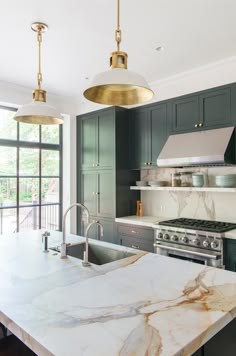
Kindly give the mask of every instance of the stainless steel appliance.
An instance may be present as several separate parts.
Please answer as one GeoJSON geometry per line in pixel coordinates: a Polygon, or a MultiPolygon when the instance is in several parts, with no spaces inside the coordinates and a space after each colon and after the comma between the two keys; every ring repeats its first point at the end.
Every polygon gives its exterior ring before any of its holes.
{"type": "Polygon", "coordinates": [[[224,268],[223,261],[223,238],[225,232],[236,228],[236,224],[214,221],[203,220],[183,218],[177,218],[179,219],[168,220],[160,222],[155,229],[155,238],[154,249],[155,253],[168,256],[191,261],[194,262],[220,268],[224,268]]]}
{"type": "Polygon", "coordinates": [[[171,135],[168,138],[157,160],[157,166],[162,167],[177,167],[201,165],[236,164],[234,136],[233,133],[235,127],[228,127],[224,128],[179,134],[171,135]]]}

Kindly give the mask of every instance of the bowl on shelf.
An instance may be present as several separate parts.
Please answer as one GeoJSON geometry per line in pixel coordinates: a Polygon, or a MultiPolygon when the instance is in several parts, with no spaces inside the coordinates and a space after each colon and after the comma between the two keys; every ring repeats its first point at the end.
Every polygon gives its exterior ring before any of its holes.
{"type": "Polygon", "coordinates": [[[158,181],[149,181],[148,184],[149,186],[156,187],[166,186],[168,185],[168,181],[160,180],[158,181]]]}
{"type": "Polygon", "coordinates": [[[201,174],[194,174],[196,175],[192,175],[192,183],[193,187],[203,187],[204,183],[204,176],[201,174]]]}
{"type": "Polygon", "coordinates": [[[136,186],[147,186],[148,184],[148,182],[146,181],[136,181],[136,186]]]}
{"type": "Polygon", "coordinates": [[[236,185],[236,175],[230,174],[226,175],[219,175],[215,177],[215,183],[217,187],[235,187],[236,185]]]}

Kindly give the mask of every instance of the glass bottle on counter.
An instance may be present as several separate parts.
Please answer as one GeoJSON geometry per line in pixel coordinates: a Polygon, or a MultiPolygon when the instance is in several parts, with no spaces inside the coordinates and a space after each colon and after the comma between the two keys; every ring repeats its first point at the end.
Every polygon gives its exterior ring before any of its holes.
{"type": "Polygon", "coordinates": [[[171,183],[172,187],[176,187],[181,186],[181,177],[180,173],[172,173],[171,178],[171,183]]]}
{"type": "Polygon", "coordinates": [[[191,187],[192,185],[192,172],[182,172],[181,175],[181,186],[184,187],[191,187]]]}

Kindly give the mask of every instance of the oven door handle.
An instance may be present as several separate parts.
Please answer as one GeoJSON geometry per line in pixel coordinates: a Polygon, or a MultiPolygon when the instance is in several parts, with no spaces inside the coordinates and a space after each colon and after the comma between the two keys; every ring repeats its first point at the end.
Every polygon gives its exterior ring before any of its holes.
{"type": "Polygon", "coordinates": [[[166,250],[175,251],[181,253],[181,252],[186,253],[190,255],[200,256],[201,257],[215,259],[219,259],[221,256],[221,254],[216,252],[213,254],[209,254],[196,251],[188,250],[181,248],[176,248],[168,246],[166,246],[159,244],[154,243],[154,247],[158,247],[158,248],[166,250]]]}

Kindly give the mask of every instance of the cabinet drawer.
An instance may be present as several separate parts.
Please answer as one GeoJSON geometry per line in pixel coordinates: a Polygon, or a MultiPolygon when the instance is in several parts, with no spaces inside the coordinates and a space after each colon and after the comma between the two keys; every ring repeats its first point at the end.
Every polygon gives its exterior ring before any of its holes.
{"type": "Polygon", "coordinates": [[[125,235],[139,238],[143,238],[146,240],[154,242],[154,230],[150,228],[141,228],[134,225],[118,224],[118,234],[121,235],[125,235]]]}
{"type": "Polygon", "coordinates": [[[153,245],[153,241],[144,240],[144,239],[135,238],[127,236],[120,236],[120,245],[137,249],[149,252],[153,252],[154,250],[153,245]]]}

